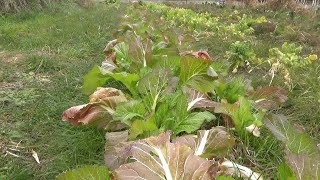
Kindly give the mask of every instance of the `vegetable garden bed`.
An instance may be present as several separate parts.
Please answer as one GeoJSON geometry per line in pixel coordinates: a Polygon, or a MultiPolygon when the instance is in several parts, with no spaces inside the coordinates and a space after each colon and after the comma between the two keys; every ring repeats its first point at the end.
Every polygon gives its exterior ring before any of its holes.
{"type": "Polygon", "coordinates": [[[105,161],[106,167],[90,166],[60,174],[57,179],[66,179],[87,176],[120,179],[229,179],[237,178],[252,179],[272,178],[283,179],[293,178],[298,179],[319,179],[320,153],[314,141],[287,120],[285,116],[276,113],[288,99],[287,92],[292,86],[289,68],[307,66],[317,61],[317,54],[301,55],[302,47],[289,43],[283,43],[282,48],[270,48],[269,58],[265,61],[256,55],[248,41],[254,38],[254,26],[269,22],[265,17],[254,18],[236,11],[228,17],[234,22],[228,23],[208,13],[197,13],[188,9],[170,7],[162,4],[144,3],[130,4],[122,21],[122,27],[114,34],[116,39],[109,42],[104,51],[106,57],[101,66],[94,67],[84,78],[83,92],[89,95],[89,103],[69,108],[62,114],[63,119],[76,126],[84,124],[106,129],[106,144],[105,161]],[[195,43],[213,36],[231,43],[224,60],[195,47],[195,43]],[[269,82],[259,87],[252,87],[249,80],[240,75],[239,72],[251,72],[264,62],[268,62],[262,66],[269,71],[269,82]],[[255,156],[262,156],[269,159],[271,163],[261,165],[253,159],[242,160],[243,156],[248,155],[257,146],[255,156]],[[283,77],[284,87],[272,86],[275,76],[283,77]],[[106,87],[110,82],[117,82],[118,86],[106,87]]]}

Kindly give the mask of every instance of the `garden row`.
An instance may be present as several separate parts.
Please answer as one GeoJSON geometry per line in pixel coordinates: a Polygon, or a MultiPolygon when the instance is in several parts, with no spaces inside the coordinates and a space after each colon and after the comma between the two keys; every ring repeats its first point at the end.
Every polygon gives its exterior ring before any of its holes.
{"type": "Polygon", "coordinates": [[[259,145],[268,143],[260,137],[269,137],[271,133],[284,144],[284,158],[286,162],[267,176],[282,179],[294,178],[299,179],[319,179],[320,153],[312,139],[289,123],[285,116],[272,113],[287,100],[286,89],[271,86],[273,77],[280,71],[284,72],[286,82],[290,87],[290,76],[287,70],[291,66],[306,66],[318,58],[314,55],[304,57],[300,54],[301,48],[293,44],[283,44],[282,49],[274,48],[270,50],[270,56],[268,60],[270,67],[271,81],[269,86],[254,89],[248,80],[235,74],[239,68],[249,69],[264,62],[262,58],[257,58],[245,39],[254,38],[252,24],[258,24],[268,21],[263,17],[257,19],[244,15],[240,16],[237,11],[228,18],[234,19],[234,23],[228,24],[206,13],[196,13],[190,10],[149,3],[130,4],[124,17],[121,29],[114,34],[116,38],[108,43],[104,51],[106,57],[101,66],[94,67],[84,78],[83,91],[90,95],[88,104],[73,107],[63,112],[63,119],[77,126],[83,124],[96,126],[106,130],[106,142],[105,163],[107,167],[91,166],[61,174],[57,179],[66,179],[70,177],[87,176],[121,179],[129,179],[133,178],[150,179],[234,179],[231,177],[241,177],[247,179],[259,179],[263,176],[251,170],[258,168],[247,162],[244,167],[236,162],[240,156],[236,149],[244,141],[251,141],[259,145]],[[203,40],[209,36],[220,36],[226,39],[234,38],[240,40],[231,44],[230,50],[226,52],[227,62],[213,58],[205,51],[194,51],[194,42],[203,40]]]}

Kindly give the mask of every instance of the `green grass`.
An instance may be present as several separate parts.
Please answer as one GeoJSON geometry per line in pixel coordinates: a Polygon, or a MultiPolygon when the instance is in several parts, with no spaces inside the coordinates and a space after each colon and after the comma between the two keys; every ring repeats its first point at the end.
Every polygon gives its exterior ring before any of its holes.
{"type": "Polygon", "coordinates": [[[116,8],[101,4],[88,9],[84,9],[74,4],[57,4],[42,10],[27,11],[0,17],[0,52],[4,51],[0,56],[0,143],[0,179],[52,179],[63,171],[87,164],[103,164],[104,140],[103,131],[88,127],[74,127],[67,123],[61,121],[61,113],[69,107],[86,102],[88,98],[79,90],[82,83],[82,77],[96,64],[100,64],[104,57],[102,51],[107,42],[112,39],[112,34],[116,29],[118,22],[119,14],[116,8]],[[37,164],[32,155],[31,150],[37,152],[41,163],[37,164]],[[20,152],[8,149],[10,145],[19,143],[19,147],[12,147],[20,150],[20,152]],[[7,150],[20,156],[18,157],[9,154],[5,155],[7,150]]]}

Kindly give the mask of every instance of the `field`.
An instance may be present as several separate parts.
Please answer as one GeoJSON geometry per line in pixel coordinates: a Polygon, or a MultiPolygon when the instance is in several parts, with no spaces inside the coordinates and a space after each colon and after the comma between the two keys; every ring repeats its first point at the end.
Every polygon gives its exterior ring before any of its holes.
{"type": "Polygon", "coordinates": [[[0,151],[0,179],[52,179],[67,170],[93,165],[61,175],[57,179],[69,179],[73,177],[108,177],[109,172],[103,165],[107,166],[113,177],[119,179],[131,177],[144,178],[184,179],[173,172],[181,172],[185,179],[198,179],[200,171],[204,179],[254,178],[297,179],[319,179],[320,154],[319,149],[320,89],[320,14],[311,10],[295,11],[288,9],[271,10],[265,7],[254,8],[210,5],[157,4],[140,2],[133,4],[99,4],[84,8],[72,3],[57,3],[42,9],[33,9],[0,16],[0,151]],[[174,167],[169,163],[172,159],[188,168],[174,167]],[[193,158],[192,163],[204,165],[199,170],[187,160],[193,158]],[[152,171],[139,168],[139,162],[152,171]],[[131,156],[138,162],[126,161],[131,156]],[[135,149],[144,150],[145,154],[140,154],[135,149]],[[248,169],[240,170],[244,165],[248,169]],[[154,165],[159,164],[160,170],[154,165]]]}
{"type": "Polygon", "coordinates": [[[103,59],[102,51],[105,45],[112,37],[112,32],[116,30],[119,17],[115,8],[103,6],[90,9],[84,9],[74,4],[58,4],[46,9],[23,12],[14,15],[2,16],[0,20],[0,47],[1,51],[0,92],[1,101],[0,116],[0,145],[2,153],[0,159],[0,179],[52,179],[58,174],[67,169],[86,164],[103,164],[104,136],[102,131],[87,127],[75,128],[61,121],[61,114],[67,107],[87,100],[86,96],[81,93],[82,78],[92,67],[103,59]],[[15,157],[9,154],[5,157],[6,152],[10,147],[14,149],[17,145],[19,152],[11,151],[20,157],[15,157]],[[39,166],[32,156],[31,150],[37,152],[41,162],[39,166]]]}

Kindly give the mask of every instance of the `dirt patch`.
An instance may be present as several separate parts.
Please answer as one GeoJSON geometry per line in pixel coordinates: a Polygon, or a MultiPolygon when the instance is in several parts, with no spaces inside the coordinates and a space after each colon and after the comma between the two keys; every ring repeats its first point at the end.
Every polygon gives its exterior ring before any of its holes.
{"type": "Polygon", "coordinates": [[[21,53],[16,53],[4,51],[0,51],[0,62],[11,64],[17,64],[17,63],[22,61],[22,60],[26,59],[26,55],[25,55],[21,53]]]}

